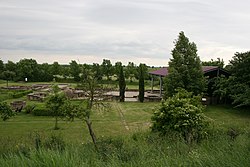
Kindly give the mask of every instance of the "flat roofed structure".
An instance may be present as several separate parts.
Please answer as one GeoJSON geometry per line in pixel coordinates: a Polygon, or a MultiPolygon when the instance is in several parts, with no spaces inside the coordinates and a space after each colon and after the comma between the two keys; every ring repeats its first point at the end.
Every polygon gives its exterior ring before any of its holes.
{"type": "MultiPolygon", "coordinates": [[[[208,76],[209,78],[213,78],[218,76],[221,75],[225,75],[227,77],[231,74],[227,71],[217,66],[202,66],[202,70],[204,74],[204,76],[208,76]]],[[[160,97],[162,94],[162,78],[167,76],[169,74],[168,69],[168,67],[162,67],[162,68],[149,72],[150,75],[151,73],[151,75],[160,77],[160,97]]],[[[151,90],[153,93],[153,78],[152,76],[151,86],[151,90]]]]}

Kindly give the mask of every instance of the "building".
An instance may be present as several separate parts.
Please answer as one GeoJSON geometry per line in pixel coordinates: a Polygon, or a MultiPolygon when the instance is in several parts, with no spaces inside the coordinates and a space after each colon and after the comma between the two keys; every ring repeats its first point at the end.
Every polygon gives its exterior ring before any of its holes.
{"type": "MultiPolygon", "coordinates": [[[[202,70],[204,74],[204,76],[210,80],[215,77],[222,75],[223,75],[227,77],[231,74],[229,72],[217,66],[202,66],[202,70]]],[[[168,67],[165,67],[149,72],[150,75],[159,77],[160,79],[160,97],[162,94],[163,86],[163,82],[162,78],[167,76],[169,74],[168,69],[168,67]]],[[[154,78],[155,77],[152,77],[151,84],[151,92],[153,92],[154,78]]],[[[208,87],[210,86],[212,85],[208,85],[208,87]]]]}

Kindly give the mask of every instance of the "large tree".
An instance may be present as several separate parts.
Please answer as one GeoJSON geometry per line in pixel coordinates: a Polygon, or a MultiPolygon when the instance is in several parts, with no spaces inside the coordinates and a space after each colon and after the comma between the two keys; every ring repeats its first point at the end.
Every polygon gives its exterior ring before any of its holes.
{"type": "Polygon", "coordinates": [[[38,64],[38,70],[39,68],[38,76],[36,81],[46,82],[54,80],[53,79],[53,75],[50,69],[50,65],[48,63],[44,63],[42,64],[38,64]]]}
{"type": "Polygon", "coordinates": [[[55,62],[51,65],[50,70],[53,76],[54,75],[60,75],[62,71],[62,67],[61,66],[58,62],[55,62]]]}
{"type": "Polygon", "coordinates": [[[234,101],[233,103],[239,107],[242,106],[249,107],[250,105],[250,51],[243,53],[236,53],[232,60],[230,61],[232,76],[229,80],[231,89],[231,97],[232,97],[234,101]]]}
{"type": "Polygon", "coordinates": [[[191,42],[189,42],[189,39],[185,36],[184,32],[180,32],[178,38],[175,42],[175,46],[173,50],[172,51],[172,59],[170,59],[169,66],[169,74],[166,79],[166,88],[167,96],[171,96],[176,93],[176,89],[179,88],[183,88],[188,91],[192,92],[196,95],[201,93],[204,91],[205,87],[205,81],[202,70],[201,66],[201,62],[200,59],[197,54],[197,48],[195,43],[191,42]]]}
{"type": "Polygon", "coordinates": [[[72,77],[73,77],[75,81],[80,81],[80,75],[81,69],[79,64],[74,60],[73,59],[70,63],[70,73],[72,77]]]}
{"type": "Polygon", "coordinates": [[[21,59],[17,64],[17,74],[18,80],[24,81],[25,77],[26,79],[27,77],[28,81],[37,81],[39,76],[38,77],[39,68],[38,70],[38,65],[36,61],[37,60],[31,59],[21,59]]]}
{"type": "Polygon", "coordinates": [[[16,72],[17,70],[17,64],[11,61],[8,61],[5,65],[5,70],[8,71],[6,70],[16,72]]]}
{"type": "Polygon", "coordinates": [[[102,66],[102,70],[104,74],[105,76],[106,74],[107,79],[110,80],[112,79],[109,77],[113,75],[113,67],[110,60],[106,59],[103,59],[102,66]]]}

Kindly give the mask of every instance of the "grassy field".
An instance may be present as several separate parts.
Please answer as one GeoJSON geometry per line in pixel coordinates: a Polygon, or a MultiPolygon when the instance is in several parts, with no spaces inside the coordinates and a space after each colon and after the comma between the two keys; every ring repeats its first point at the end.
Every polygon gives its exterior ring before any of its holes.
{"type": "MultiPolygon", "coordinates": [[[[76,118],[73,122],[59,121],[60,130],[53,130],[54,126],[54,118],[42,116],[35,116],[31,114],[19,113],[14,117],[4,122],[0,119],[0,166],[87,166],[188,166],[227,166],[231,167],[240,166],[244,167],[250,165],[250,111],[235,109],[231,106],[207,106],[204,114],[210,123],[209,136],[201,142],[190,145],[186,144],[180,137],[172,134],[164,137],[154,134],[150,132],[151,118],[154,112],[160,104],[159,102],[149,102],[145,103],[133,102],[109,102],[110,107],[107,112],[93,112],[91,118],[93,122],[93,128],[98,138],[98,152],[94,149],[85,123],[76,118]],[[231,133],[237,134],[235,138],[232,138],[231,133]]],[[[1,89],[0,100],[8,102],[13,101],[8,92],[1,89]]],[[[42,107],[45,103],[30,101],[26,103],[42,107]]],[[[27,100],[25,96],[15,99],[27,100]]],[[[0,82],[2,87],[5,83],[0,82]]],[[[130,84],[135,87],[137,84],[130,84]]]]}
{"type": "MultiPolygon", "coordinates": [[[[98,136],[117,136],[126,134],[130,134],[138,130],[143,130],[148,129],[150,122],[150,118],[155,107],[158,103],[119,103],[113,102],[109,111],[107,112],[93,112],[93,117],[92,115],[94,129],[95,129],[98,136]]],[[[54,133],[59,133],[63,135],[65,139],[71,142],[85,142],[90,140],[85,124],[81,121],[77,119],[73,122],[59,121],[60,130],[56,131],[53,130],[54,123],[54,119],[52,117],[34,116],[30,114],[21,113],[16,116],[5,122],[0,121],[0,129],[1,137],[9,136],[10,137],[21,138],[29,135],[34,132],[41,132],[47,134],[54,133]]]]}
{"type": "MultiPolygon", "coordinates": [[[[131,134],[138,131],[144,131],[149,129],[152,115],[154,111],[160,103],[154,102],[147,103],[129,102],[121,103],[115,102],[111,102],[111,109],[107,112],[93,112],[92,118],[93,122],[93,126],[98,136],[117,136],[131,134]]],[[[85,124],[80,120],[77,119],[72,122],[63,121],[59,121],[60,130],[53,130],[54,123],[54,119],[52,117],[38,116],[34,116],[30,114],[20,113],[14,117],[9,120],[4,122],[0,120],[0,138],[8,136],[10,137],[21,138],[29,135],[34,132],[41,132],[45,134],[49,134],[53,132],[62,134],[64,138],[68,141],[73,142],[78,141],[76,142],[88,141],[90,140],[85,124]]],[[[206,109],[205,114],[212,124],[218,129],[238,128],[242,131],[250,131],[250,112],[237,110],[232,108],[228,106],[208,106],[206,109]]]]}
{"type": "Polygon", "coordinates": [[[240,166],[244,167],[250,165],[250,160],[249,156],[250,152],[250,111],[233,109],[228,106],[207,106],[205,113],[206,117],[211,121],[213,131],[209,137],[200,143],[189,145],[185,144],[178,136],[171,136],[162,137],[149,133],[150,119],[152,114],[160,103],[146,103],[128,102],[122,103],[112,102],[110,112],[100,113],[97,112],[93,114],[93,127],[99,139],[98,142],[99,152],[96,152],[93,147],[85,124],[79,120],[72,122],[59,121],[60,130],[53,130],[54,122],[53,118],[33,116],[29,114],[22,113],[5,122],[0,121],[0,166],[212,166],[240,166]],[[64,150],[48,147],[45,142],[55,142],[53,135],[57,136],[56,141],[63,146],[64,150]],[[34,147],[37,135],[44,145],[38,152],[34,147]],[[233,141],[227,133],[232,128],[240,135],[233,141]],[[6,154],[7,150],[10,153],[6,154]],[[63,140],[62,144],[60,139],[63,140]]]}

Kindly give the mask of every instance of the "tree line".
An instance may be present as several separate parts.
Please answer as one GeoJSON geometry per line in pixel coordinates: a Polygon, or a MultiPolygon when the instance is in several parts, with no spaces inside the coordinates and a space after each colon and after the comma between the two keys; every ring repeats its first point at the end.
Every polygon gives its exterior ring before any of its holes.
{"type": "Polygon", "coordinates": [[[9,60],[6,64],[0,59],[0,79],[11,81],[25,81],[25,77],[29,82],[47,82],[55,80],[53,79],[59,80],[63,80],[79,82],[81,77],[86,77],[90,70],[96,79],[100,81],[104,78],[107,80],[111,80],[114,75],[118,78],[120,71],[120,66],[123,66],[124,70],[124,77],[132,82],[134,78],[135,79],[139,79],[138,72],[138,67],[134,62],[130,62],[125,66],[120,62],[116,62],[113,66],[110,60],[104,58],[102,64],[95,63],[91,64],[83,64],[77,63],[74,59],[67,65],[62,65],[55,61],[53,64],[44,63],[39,65],[36,60],[32,59],[21,59],[19,62],[15,63],[9,60]]]}

